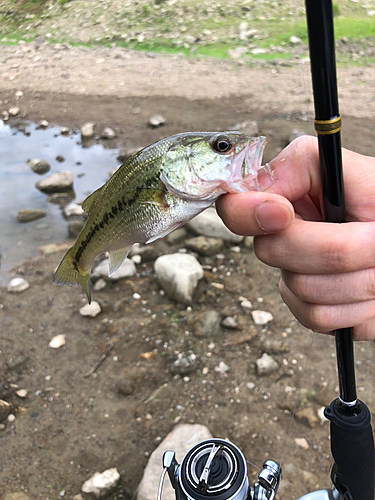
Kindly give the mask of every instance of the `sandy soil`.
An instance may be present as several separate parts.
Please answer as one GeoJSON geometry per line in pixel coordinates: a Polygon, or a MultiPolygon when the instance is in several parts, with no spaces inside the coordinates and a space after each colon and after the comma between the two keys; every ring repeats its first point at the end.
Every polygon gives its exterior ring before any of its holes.
{"type": "MultiPolygon", "coordinates": [[[[63,253],[42,257],[21,265],[15,272],[28,280],[32,286],[21,295],[9,294],[4,288],[0,290],[0,399],[13,403],[16,419],[0,431],[0,498],[9,492],[24,491],[34,500],[72,498],[77,495],[83,482],[95,472],[116,466],[121,474],[120,489],[111,498],[130,498],[135,492],[150,453],[178,421],[207,424],[214,436],[229,438],[241,448],[248,460],[260,466],[265,458],[279,459],[283,455],[284,478],[279,499],[296,498],[312,489],[329,485],[328,471],[331,463],[327,423],[301,418],[290,422],[296,400],[298,409],[310,408],[310,417],[335,397],[337,382],[333,339],[314,335],[297,324],[277,294],[278,271],[258,263],[251,249],[243,245],[239,254],[228,245],[222,250],[223,257],[198,257],[208,267],[190,311],[160,294],[152,262],[140,264],[136,278],[124,280],[95,293],[103,312],[95,319],[83,318],[77,311],[86,302],[81,289],[53,287],[51,277],[63,253]],[[201,337],[196,334],[200,315],[207,309],[219,310],[223,316],[238,315],[240,327],[235,331],[222,328],[213,336],[201,337]],[[172,375],[168,368],[178,352],[197,354],[200,365],[186,377],[172,375]],[[253,309],[269,310],[275,318],[267,327],[255,326],[250,312],[239,305],[241,295],[253,302],[253,309]],[[267,377],[258,377],[254,362],[267,350],[279,363],[279,369],[267,377]],[[84,377],[110,343],[115,347],[94,376],[84,377]],[[56,350],[47,347],[52,337],[65,333],[66,345],[56,350]],[[214,370],[222,360],[231,368],[225,375],[214,370]],[[294,439],[305,437],[309,450],[301,448],[294,439]],[[15,395],[18,389],[27,389],[28,395],[24,400],[15,395]],[[135,292],[141,295],[140,301],[132,297],[135,292]]],[[[136,147],[178,131],[202,129],[228,129],[245,120],[258,120],[260,132],[268,135],[267,161],[283,147],[292,129],[311,130],[312,103],[306,102],[310,87],[308,65],[272,66],[252,69],[230,62],[194,61],[99,48],[91,49],[31,44],[0,48],[0,110],[19,105],[22,116],[35,121],[44,118],[55,124],[78,127],[87,120],[117,128],[121,145],[136,147]],[[156,112],[166,116],[166,126],[153,130],[146,126],[148,118],[156,112]]],[[[372,133],[375,120],[374,68],[344,68],[339,74],[344,145],[363,153],[375,155],[372,133]]],[[[365,402],[374,409],[374,344],[358,344],[358,383],[365,402]]],[[[156,253],[173,252],[184,246],[182,242],[172,246],[163,241],[156,244],[156,253]]],[[[250,467],[249,475],[253,481],[257,471],[250,467]]]]}

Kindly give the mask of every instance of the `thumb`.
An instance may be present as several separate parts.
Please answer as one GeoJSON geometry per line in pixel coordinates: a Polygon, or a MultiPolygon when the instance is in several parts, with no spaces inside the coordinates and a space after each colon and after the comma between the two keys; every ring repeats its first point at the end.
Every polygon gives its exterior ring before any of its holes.
{"type": "Polygon", "coordinates": [[[230,230],[237,234],[244,235],[256,235],[279,232],[287,228],[291,223],[294,218],[294,210],[292,204],[282,196],[257,192],[248,192],[237,194],[227,194],[220,197],[216,203],[217,211],[219,215],[230,230]]]}

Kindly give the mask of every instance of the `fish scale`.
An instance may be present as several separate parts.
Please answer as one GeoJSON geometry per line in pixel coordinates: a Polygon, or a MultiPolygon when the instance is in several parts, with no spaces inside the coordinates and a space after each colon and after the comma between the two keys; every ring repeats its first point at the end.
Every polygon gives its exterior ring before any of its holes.
{"type": "Polygon", "coordinates": [[[145,148],[128,159],[102,187],[97,190],[84,201],[83,208],[88,216],[87,220],[72,248],[65,255],[54,276],[54,283],[62,285],[80,283],[84,289],[90,303],[90,269],[96,257],[106,251],[110,251],[110,274],[116,271],[126,257],[133,243],[149,243],[168,234],[214,203],[219,196],[227,192],[241,192],[257,188],[256,177],[261,161],[265,141],[264,137],[252,138],[239,132],[194,132],[178,134],[161,140],[145,148]]]}

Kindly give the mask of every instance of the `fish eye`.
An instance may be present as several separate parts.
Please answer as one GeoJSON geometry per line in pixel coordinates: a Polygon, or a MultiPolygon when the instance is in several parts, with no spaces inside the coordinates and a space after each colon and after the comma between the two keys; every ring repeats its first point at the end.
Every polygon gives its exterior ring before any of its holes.
{"type": "Polygon", "coordinates": [[[229,152],[232,148],[233,146],[231,140],[226,136],[222,135],[217,137],[212,141],[211,146],[213,150],[219,153],[224,153],[229,152]]]}

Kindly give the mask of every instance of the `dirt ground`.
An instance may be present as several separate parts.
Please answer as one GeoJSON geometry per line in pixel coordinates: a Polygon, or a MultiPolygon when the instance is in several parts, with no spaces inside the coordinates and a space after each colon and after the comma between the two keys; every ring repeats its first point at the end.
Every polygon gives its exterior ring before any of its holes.
{"type": "MultiPolygon", "coordinates": [[[[9,294],[4,287],[0,291],[0,398],[13,404],[15,419],[0,430],[0,498],[11,492],[25,492],[33,500],[71,499],[80,492],[81,484],[95,472],[117,466],[121,476],[119,489],[111,498],[131,498],[135,493],[150,453],[178,422],[206,424],[214,436],[228,438],[241,448],[248,460],[260,467],[265,458],[283,459],[284,474],[279,499],[297,498],[311,489],[329,486],[329,426],[316,417],[318,410],[337,396],[337,378],[333,339],[310,333],[295,321],[277,294],[278,270],[268,268],[256,260],[251,247],[242,244],[238,254],[229,243],[218,257],[198,257],[206,269],[191,311],[162,295],[151,262],[139,264],[137,276],[110,285],[93,296],[102,306],[102,313],[94,319],[81,317],[78,310],[86,301],[81,288],[53,286],[52,274],[63,254],[59,253],[22,263],[15,272],[29,280],[31,287],[21,294],[9,294]],[[214,335],[198,336],[198,322],[206,309],[220,310],[222,317],[237,315],[239,327],[234,331],[221,327],[214,335]],[[172,376],[169,367],[178,354],[192,351],[200,361],[193,373],[172,376]],[[254,325],[250,310],[241,307],[241,297],[246,297],[256,309],[272,312],[274,320],[265,327],[254,325]],[[257,376],[255,361],[266,351],[279,362],[279,369],[266,377],[257,376]],[[95,365],[110,343],[114,347],[99,369],[89,377],[83,376],[95,365]],[[55,351],[47,345],[57,334],[66,334],[66,344],[55,351]],[[296,402],[298,410],[309,408],[308,418],[290,419],[296,402]],[[214,370],[222,360],[230,367],[226,374],[214,370]],[[303,449],[294,439],[305,438],[309,449],[303,449]],[[20,388],[29,391],[25,400],[15,394],[20,388]]],[[[0,111],[19,105],[20,117],[35,121],[46,118],[50,123],[77,128],[89,120],[100,126],[111,126],[119,134],[115,144],[136,148],[173,133],[191,130],[227,130],[246,120],[257,120],[260,132],[270,139],[264,156],[267,162],[284,146],[293,128],[312,132],[308,65],[274,66],[252,69],[231,62],[195,61],[100,48],[68,48],[31,44],[14,47],[0,46],[0,111]],[[150,115],[160,113],[168,120],[165,126],[153,130],[146,125],[150,115]]],[[[365,154],[375,155],[373,139],[375,112],[374,67],[341,69],[339,75],[344,146],[365,154]]],[[[374,343],[357,343],[358,384],[361,396],[371,409],[375,408],[374,377],[374,343]]],[[[184,247],[184,241],[171,245],[162,240],[155,244],[157,254],[174,252],[184,247]]],[[[253,481],[258,471],[249,465],[249,477],[253,481]]]]}

